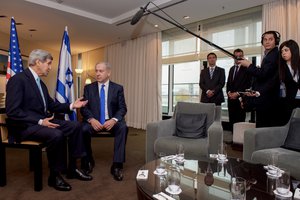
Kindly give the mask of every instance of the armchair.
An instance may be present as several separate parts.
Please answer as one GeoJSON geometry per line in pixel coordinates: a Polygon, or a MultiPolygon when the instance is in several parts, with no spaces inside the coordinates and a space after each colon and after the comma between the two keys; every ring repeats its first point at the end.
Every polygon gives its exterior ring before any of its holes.
{"type": "Polygon", "coordinates": [[[255,163],[268,164],[268,160],[271,154],[278,153],[278,166],[288,169],[293,177],[300,180],[300,172],[299,168],[300,158],[300,152],[298,151],[290,150],[282,147],[284,144],[287,137],[289,131],[292,118],[300,118],[300,108],[296,108],[293,112],[290,120],[285,126],[277,127],[270,127],[249,129],[245,131],[244,139],[243,160],[248,162],[255,163]]]}
{"type": "Polygon", "coordinates": [[[219,144],[223,143],[223,130],[220,117],[221,113],[221,107],[216,105],[212,103],[198,103],[178,102],[173,116],[171,119],[148,123],[146,130],[146,162],[148,162],[155,159],[155,155],[160,152],[163,152],[170,155],[176,153],[176,144],[182,143],[185,149],[185,157],[191,159],[195,159],[208,158],[210,153],[217,153],[219,144]],[[185,138],[174,136],[176,129],[176,116],[178,113],[191,114],[197,114],[206,113],[207,115],[206,128],[207,126],[207,137],[197,139],[185,138]]]}

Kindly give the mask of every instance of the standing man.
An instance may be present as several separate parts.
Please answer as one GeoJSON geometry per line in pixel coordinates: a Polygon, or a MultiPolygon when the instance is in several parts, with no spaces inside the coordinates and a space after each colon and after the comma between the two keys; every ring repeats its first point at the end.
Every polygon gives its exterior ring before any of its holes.
{"type": "Polygon", "coordinates": [[[61,177],[60,172],[66,169],[65,162],[66,145],[65,142],[67,137],[70,157],[67,178],[75,178],[86,181],[91,180],[93,178],[76,168],[76,158],[80,158],[86,155],[84,147],[80,123],[76,122],[53,119],[53,113],[67,113],[77,108],[84,107],[88,101],[82,101],[78,98],[73,104],[55,102],[50,96],[46,86],[40,78],[42,76],[47,76],[51,68],[53,58],[49,52],[40,49],[36,49],[31,52],[29,56],[29,67],[22,72],[15,75],[8,81],[6,89],[6,113],[9,118],[26,127],[19,135],[21,140],[31,140],[45,143],[47,148],[47,152],[50,174],[48,181],[48,185],[60,191],[67,191],[71,190],[71,186],[61,177]]]}
{"type": "MultiPolygon", "coordinates": [[[[230,69],[228,78],[227,83],[226,90],[228,97],[228,104],[229,120],[231,128],[232,129],[233,124],[237,122],[244,122],[246,117],[246,113],[244,109],[242,108],[240,99],[241,95],[239,92],[245,92],[246,89],[250,88],[251,84],[251,76],[247,73],[247,69],[242,67],[239,65],[237,60],[235,58],[234,63],[235,61],[234,66],[233,65],[230,69]]],[[[233,53],[236,58],[243,58],[244,56],[243,50],[239,49],[235,49],[233,53]]]]}
{"type": "Polygon", "coordinates": [[[253,92],[246,93],[246,95],[252,98],[254,106],[256,109],[256,127],[265,127],[278,126],[278,114],[279,90],[280,83],[279,78],[279,71],[278,66],[279,54],[278,47],[280,40],[280,36],[279,32],[275,31],[268,31],[263,33],[261,38],[261,42],[265,50],[263,59],[260,67],[253,65],[249,60],[244,59],[237,62],[247,69],[247,71],[255,80],[253,84],[253,92]]]}
{"type": "Polygon", "coordinates": [[[91,84],[85,86],[84,91],[84,99],[88,101],[87,105],[81,108],[81,113],[84,120],[83,129],[86,137],[85,140],[87,151],[87,156],[86,160],[88,169],[87,170],[91,171],[89,167],[94,165],[94,160],[92,155],[91,142],[91,134],[98,132],[108,131],[115,135],[114,144],[114,152],[113,163],[111,167],[111,173],[116,181],[122,181],[123,177],[122,171],[125,160],[125,148],[128,132],[128,128],[124,119],[127,109],[124,95],[123,86],[115,83],[109,80],[111,73],[111,68],[108,62],[100,62],[95,65],[96,81],[91,84]]]}
{"type": "Polygon", "coordinates": [[[200,77],[200,82],[199,84],[202,91],[201,98],[201,102],[206,103],[214,103],[217,105],[221,105],[222,102],[224,102],[224,97],[222,89],[224,87],[225,83],[225,71],[224,69],[217,66],[216,65],[217,55],[214,53],[210,53],[207,55],[208,67],[201,70],[200,77]]]}

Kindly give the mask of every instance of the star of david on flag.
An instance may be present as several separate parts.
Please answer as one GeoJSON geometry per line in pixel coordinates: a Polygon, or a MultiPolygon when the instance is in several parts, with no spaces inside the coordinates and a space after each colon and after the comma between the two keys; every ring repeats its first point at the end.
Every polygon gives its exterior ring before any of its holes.
{"type": "MultiPolygon", "coordinates": [[[[60,102],[61,103],[71,103],[75,102],[73,75],[71,61],[71,56],[70,41],[69,39],[67,27],[65,27],[64,35],[63,36],[62,43],[60,51],[59,65],[58,67],[57,82],[55,96],[56,101],[60,102]]],[[[66,120],[76,121],[77,119],[76,115],[76,111],[74,111],[70,114],[66,114],[65,117],[66,120]]]]}
{"type": "Polygon", "coordinates": [[[11,21],[10,40],[9,50],[8,55],[8,63],[7,68],[6,79],[7,81],[13,76],[17,73],[22,72],[23,70],[23,66],[21,54],[19,47],[18,35],[17,34],[16,24],[14,19],[12,16],[11,21]]]}

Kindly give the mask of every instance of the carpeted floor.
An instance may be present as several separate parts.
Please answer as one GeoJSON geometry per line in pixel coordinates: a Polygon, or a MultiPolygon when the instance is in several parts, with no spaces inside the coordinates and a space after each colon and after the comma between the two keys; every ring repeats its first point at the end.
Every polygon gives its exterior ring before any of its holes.
{"type": "MultiPolygon", "coordinates": [[[[70,200],[91,200],[95,199],[114,200],[120,199],[133,200],[137,200],[135,180],[137,171],[145,163],[145,131],[136,129],[130,128],[127,143],[126,162],[124,166],[124,180],[121,182],[115,182],[110,174],[110,169],[113,153],[113,138],[93,138],[92,143],[96,165],[92,174],[94,178],[91,182],[83,182],[75,179],[69,180],[65,179],[72,185],[72,191],[68,192],[59,192],[47,186],[48,171],[46,154],[43,155],[43,168],[44,172],[43,189],[41,192],[34,192],[33,187],[33,173],[28,170],[28,159],[26,150],[10,149],[7,150],[7,185],[4,187],[0,187],[0,200],[51,200],[55,199],[70,200]]],[[[241,158],[243,152],[234,151],[229,148],[228,155],[241,158]]],[[[225,138],[230,138],[230,133],[225,138]]]]}

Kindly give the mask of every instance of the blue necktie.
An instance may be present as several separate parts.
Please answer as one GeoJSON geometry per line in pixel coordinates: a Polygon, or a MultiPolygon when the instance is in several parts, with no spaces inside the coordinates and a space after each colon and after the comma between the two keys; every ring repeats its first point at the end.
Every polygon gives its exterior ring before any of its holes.
{"type": "Polygon", "coordinates": [[[100,123],[103,124],[105,123],[105,92],[104,88],[105,86],[106,85],[102,84],[100,94],[100,123]]]}
{"type": "Polygon", "coordinates": [[[46,113],[46,103],[44,95],[42,89],[40,81],[40,80],[39,76],[36,80],[38,87],[40,91],[40,95],[41,94],[44,106],[44,110],[46,113]]]}

